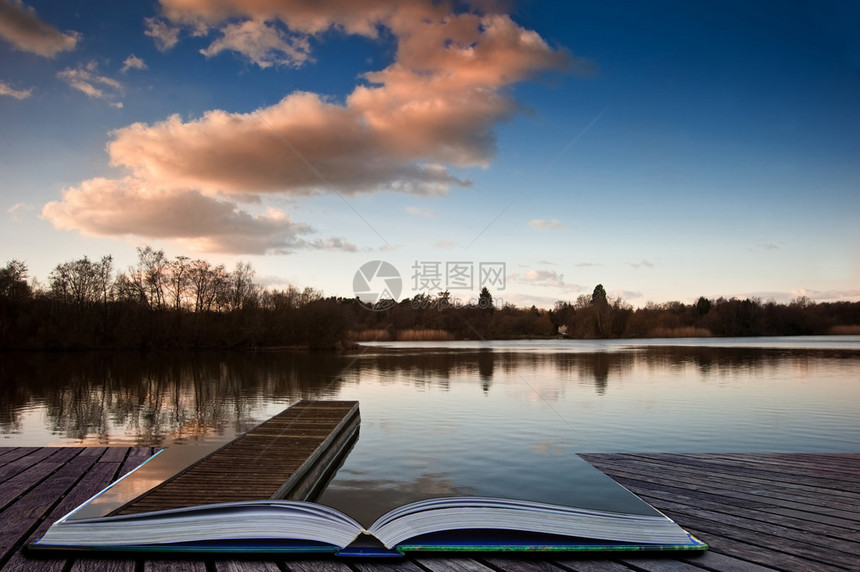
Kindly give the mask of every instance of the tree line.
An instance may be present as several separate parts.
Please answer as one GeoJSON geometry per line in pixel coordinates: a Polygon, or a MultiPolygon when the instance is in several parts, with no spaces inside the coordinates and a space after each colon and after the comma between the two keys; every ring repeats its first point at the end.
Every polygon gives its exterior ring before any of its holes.
{"type": "Polygon", "coordinates": [[[111,255],[94,261],[86,257],[56,265],[44,285],[30,279],[26,264],[14,259],[0,269],[0,349],[75,350],[79,349],[258,348],[301,347],[316,349],[344,348],[357,341],[380,339],[506,339],[523,337],[620,338],[710,336],[811,335],[838,333],[860,334],[860,302],[815,303],[802,297],[786,305],[754,299],[699,298],[696,303],[668,302],[635,309],[621,299],[610,299],[602,285],[597,285],[591,295],[581,295],[574,301],[559,301],[550,309],[516,307],[511,304],[496,306],[487,287],[481,290],[473,304],[462,305],[447,292],[423,293],[400,301],[382,300],[371,306],[357,298],[327,297],[314,288],[267,289],[254,282],[255,272],[249,262],[238,262],[233,269],[182,256],[170,259],[160,250],[139,247],[137,263],[124,271],[116,271],[111,255]]]}

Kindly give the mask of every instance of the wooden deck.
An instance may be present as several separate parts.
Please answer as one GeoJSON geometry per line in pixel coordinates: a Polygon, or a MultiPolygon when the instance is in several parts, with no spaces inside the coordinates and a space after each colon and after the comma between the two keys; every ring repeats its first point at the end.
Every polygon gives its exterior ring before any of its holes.
{"type": "Polygon", "coordinates": [[[513,558],[492,556],[449,558],[413,558],[383,562],[329,559],[232,560],[223,558],[162,560],[138,559],[58,558],[27,553],[23,546],[40,536],[51,523],[153,454],[152,448],[0,448],[0,567],[4,570],[76,572],[90,570],[130,571],[183,570],[206,572],[245,570],[257,571],[402,572],[520,572],[534,569],[548,572],[697,571],[803,571],[860,570],[860,454],[830,455],[802,454],[588,454],[583,457],[648,501],[711,546],[710,552],[686,557],[572,558],[513,558]]]}
{"type": "Polygon", "coordinates": [[[130,514],[222,502],[284,498],[304,500],[312,493],[317,479],[305,479],[309,473],[319,476],[340,456],[342,450],[359,429],[359,405],[357,401],[310,401],[302,400],[240,436],[122,509],[118,514],[130,514]]]}

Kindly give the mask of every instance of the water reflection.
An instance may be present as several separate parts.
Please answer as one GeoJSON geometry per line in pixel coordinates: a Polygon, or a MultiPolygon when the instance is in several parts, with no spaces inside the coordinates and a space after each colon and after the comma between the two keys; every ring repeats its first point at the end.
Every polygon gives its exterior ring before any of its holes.
{"type": "Polygon", "coordinates": [[[254,354],[97,354],[39,354],[5,355],[0,360],[0,430],[7,434],[21,434],[26,413],[37,409],[42,414],[49,441],[113,444],[120,442],[141,445],[196,442],[218,436],[226,440],[261,421],[261,412],[274,403],[292,402],[302,398],[323,399],[336,393],[338,365],[327,359],[310,359],[304,355],[254,354]]]}
{"type": "MultiPolygon", "coordinates": [[[[588,442],[588,449],[642,450],[652,446],[673,449],[659,436],[689,433],[684,446],[713,449],[713,441],[733,444],[732,430],[760,432],[762,447],[779,432],[800,423],[807,440],[860,434],[858,416],[848,406],[860,397],[855,379],[860,361],[859,349],[806,349],[792,346],[774,347],[617,346],[590,352],[553,351],[549,345],[536,352],[497,344],[492,347],[460,348],[417,347],[367,348],[354,354],[265,352],[258,353],[76,354],[0,354],[0,433],[2,445],[109,444],[159,445],[225,442],[300,399],[348,398],[361,400],[366,422],[389,428],[404,427],[421,409],[439,408],[429,419],[434,431],[459,431],[446,416],[453,404],[467,403],[469,414],[484,423],[504,423],[523,414],[523,407],[542,406],[544,415],[561,421],[588,442]],[[407,412],[402,404],[414,398],[413,410],[407,412]],[[642,444],[629,435],[639,433],[642,444]]],[[[551,444],[558,434],[536,435],[536,442],[551,444]]]]}

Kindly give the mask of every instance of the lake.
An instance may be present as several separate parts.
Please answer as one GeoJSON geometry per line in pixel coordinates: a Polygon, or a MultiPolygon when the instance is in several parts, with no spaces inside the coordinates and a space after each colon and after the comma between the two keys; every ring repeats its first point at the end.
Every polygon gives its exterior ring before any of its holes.
{"type": "Polygon", "coordinates": [[[160,353],[0,354],[0,446],[213,444],[227,441],[300,399],[359,399],[362,418],[361,435],[356,450],[367,463],[389,463],[392,471],[411,472],[427,458],[452,458],[477,470],[489,470],[500,451],[521,451],[521,462],[573,452],[857,452],[860,441],[860,336],[781,338],[633,340],[544,340],[534,341],[382,343],[364,345],[353,353],[256,352],[252,353],[160,353]]]}

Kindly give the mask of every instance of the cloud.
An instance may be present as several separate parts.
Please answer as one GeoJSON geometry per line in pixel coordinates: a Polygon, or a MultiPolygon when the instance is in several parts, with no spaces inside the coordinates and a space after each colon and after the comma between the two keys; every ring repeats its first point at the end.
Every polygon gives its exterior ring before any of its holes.
{"type": "Polygon", "coordinates": [[[533,306],[540,308],[549,309],[553,307],[558,300],[558,296],[541,296],[533,294],[526,294],[510,292],[506,292],[503,300],[494,297],[495,304],[511,304],[520,308],[527,308],[533,306]]]}
{"type": "Polygon", "coordinates": [[[538,283],[539,282],[548,282],[557,283],[563,280],[563,276],[557,274],[556,270],[528,270],[521,277],[522,281],[538,283]]]}
{"type": "Polygon", "coordinates": [[[6,83],[0,80],[0,95],[9,96],[21,100],[25,99],[31,96],[33,91],[32,89],[22,90],[17,90],[13,88],[6,83]]]}
{"type": "Polygon", "coordinates": [[[229,24],[221,29],[222,37],[200,52],[207,57],[212,57],[226,50],[233,51],[244,55],[262,69],[275,65],[285,65],[298,68],[310,59],[310,45],[307,37],[303,35],[288,35],[273,24],[257,20],[248,20],[243,22],[229,24]]]}
{"type": "MultiPolygon", "coordinates": [[[[65,230],[78,230],[87,236],[137,236],[150,239],[177,239],[196,251],[250,254],[263,254],[269,252],[288,252],[309,246],[303,236],[313,232],[307,224],[293,222],[286,213],[272,208],[262,215],[253,215],[238,208],[235,202],[207,196],[195,190],[160,189],[149,186],[145,181],[128,177],[120,180],[97,178],[86,181],[76,187],[64,189],[62,201],[50,202],[42,209],[42,216],[56,227],[65,230]]],[[[322,242],[312,244],[317,248],[335,247],[342,249],[348,248],[345,242],[335,239],[329,244],[322,242]]]]}
{"type": "Polygon", "coordinates": [[[637,269],[642,268],[654,268],[654,264],[650,262],[644,259],[637,263],[626,263],[630,266],[637,269]]]}
{"type": "Polygon", "coordinates": [[[544,70],[564,68],[568,55],[551,48],[536,34],[523,29],[505,15],[450,14],[433,5],[410,4],[395,9],[385,2],[366,11],[349,8],[341,12],[318,9],[313,20],[311,8],[252,10],[230,2],[165,2],[165,14],[189,19],[192,13],[208,21],[226,14],[245,13],[259,19],[251,26],[259,27],[261,19],[278,17],[304,34],[334,26],[366,33],[377,28],[364,25],[375,13],[379,24],[387,24],[398,39],[397,60],[385,69],[363,75],[368,84],[359,84],[342,105],[332,102],[317,94],[295,91],[270,107],[246,114],[214,110],[197,119],[183,121],[178,115],[150,125],[139,123],[117,131],[108,147],[113,165],[128,167],[136,176],[229,193],[272,192],[307,195],[332,187],[346,194],[387,190],[422,195],[443,193],[451,186],[469,186],[469,182],[453,176],[447,167],[487,167],[495,152],[494,125],[508,117],[518,108],[502,88],[544,70]]]}
{"type": "MultiPolygon", "coordinates": [[[[192,35],[221,34],[204,52],[209,57],[228,49],[243,54],[258,65],[299,65],[311,61],[309,37],[322,40],[326,30],[377,38],[381,31],[396,41],[395,61],[383,69],[363,74],[354,90],[340,103],[316,93],[292,92],[268,107],[245,113],[214,109],[196,118],[171,117],[151,123],[136,123],[111,132],[107,149],[112,166],[127,170],[129,177],[112,181],[115,194],[123,197],[131,180],[141,190],[130,195],[144,206],[153,204],[157,188],[161,202],[195,199],[208,207],[195,216],[221,216],[229,204],[233,223],[272,231],[248,243],[241,232],[236,241],[256,251],[298,247],[350,249],[349,243],[298,241],[299,226],[286,231],[270,219],[241,217],[234,204],[270,192],[293,198],[335,191],[341,195],[390,191],[418,195],[440,195],[453,186],[466,188],[472,183],[452,173],[451,168],[487,167],[496,153],[494,127],[520,110],[508,87],[546,71],[570,68],[568,53],[551,47],[537,34],[521,27],[505,14],[452,12],[449,5],[425,1],[395,3],[379,0],[335,1],[322,5],[295,0],[245,2],[237,0],[162,0],[163,19],[148,19],[146,33],[164,50],[177,43],[181,30],[190,29],[192,35]]],[[[124,227],[101,228],[80,205],[69,205],[92,179],[69,191],[46,212],[46,218],[66,228],[122,234],[124,227]]],[[[96,80],[95,68],[63,71],[66,80],[92,96],[105,95],[107,88],[96,80]]],[[[205,227],[213,238],[204,247],[237,250],[216,227],[205,227]]],[[[156,228],[187,241],[180,227],[155,223],[156,228]]],[[[205,244],[202,226],[193,239],[205,244]]],[[[154,232],[135,219],[139,231],[154,232]]],[[[97,203],[86,201],[81,204],[99,208],[97,203]]]]}
{"type": "Polygon", "coordinates": [[[509,275],[508,279],[513,282],[517,282],[527,284],[531,286],[558,288],[566,292],[578,292],[582,291],[582,286],[575,284],[569,284],[564,281],[564,276],[558,273],[554,270],[529,270],[521,274],[517,273],[509,275]]]}
{"type": "Polygon", "coordinates": [[[130,69],[144,70],[148,68],[143,59],[140,58],[132,54],[125,59],[123,67],[121,69],[122,72],[126,72],[130,69]]]}
{"type": "Polygon", "coordinates": [[[307,244],[312,248],[324,250],[330,250],[350,252],[357,252],[358,248],[355,244],[351,243],[342,237],[332,237],[334,238],[321,239],[317,239],[307,244]]]}
{"type": "Polygon", "coordinates": [[[406,211],[410,214],[418,216],[428,217],[434,217],[438,214],[436,211],[429,209],[423,209],[416,207],[411,206],[406,208],[406,211]]]}
{"type": "Polygon", "coordinates": [[[65,81],[72,87],[84,93],[91,98],[107,100],[113,106],[122,108],[122,104],[115,100],[122,91],[122,85],[117,81],[109,77],[100,74],[96,61],[92,61],[75,69],[69,68],[57,73],[57,76],[65,81]]]}
{"type": "Polygon", "coordinates": [[[169,24],[157,18],[145,18],[145,35],[153,39],[158,50],[164,52],[170,49],[178,43],[180,28],[169,24]]]}
{"type": "Polygon", "coordinates": [[[63,33],[41,20],[33,8],[26,5],[19,0],[0,0],[0,37],[8,41],[19,50],[33,53],[50,59],[60,52],[74,50],[79,36],[78,32],[71,32],[63,33]]]}
{"type": "Polygon", "coordinates": [[[610,299],[614,298],[615,299],[621,298],[623,300],[633,299],[640,298],[644,295],[638,291],[616,290],[612,290],[609,294],[610,299]]]}
{"type": "Polygon", "coordinates": [[[235,0],[161,0],[162,10],[168,19],[180,25],[189,25],[199,29],[203,27],[214,27],[230,19],[244,18],[282,21],[293,30],[306,34],[318,34],[334,27],[347,33],[375,37],[378,33],[377,25],[388,17],[397,7],[389,0],[336,0],[323,3],[300,0],[257,1],[235,0]]]}
{"type": "Polygon", "coordinates": [[[824,291],[804,288],[800,288],[791,291],[791,295],[790,299],[793,300],[799,297],[806,297],[818,302],[853,301],[860,301],[860,290],[828,290],[824,291]]]}
{"type": "Polygon", "coordinates": [[[19,202],[8,208],[6,212],[11,215],[12,220],[16,222],[20,221],[23,214],[26,213],[31,212],[36,209],[33,205],[19,202]]]}
{"type": "Polygon", "coordinates": [[[562,228],[566,226],[556,219],[549,220],[537,219],[533,219],[528,222],[529,226],[535,229],[542,230],[546,230],[552,228],[562,228]]]}
{"type": "Polygon", "coordinates": [[[451,249],[457,247],[457,243],[453,241],[437,241],[434,246],[437,248],[444,249],[451,249]]]}
{"type": "Polygon", "coordinates": [[[318,95],[298,92],[288,96],[273,106],[248,114],[209,111],[200,119],[184,121],[177,115],[152,125],[137,123],[115,131],[108,147],[112,165],[128,167],[136,176],[161,183],[236,194],[274,192],[303,196],[333,189],[346,194],[384,190],[391,190],[422,195],[441,193],[451,185],[467,186],[468,182],[455,178],[441,165],[422,160],[421,153],[433,160],[437,142],[429,140],[412,156],[398,146],[398,133],[369,128],[361,113],[326,101],[318,95]]]}

